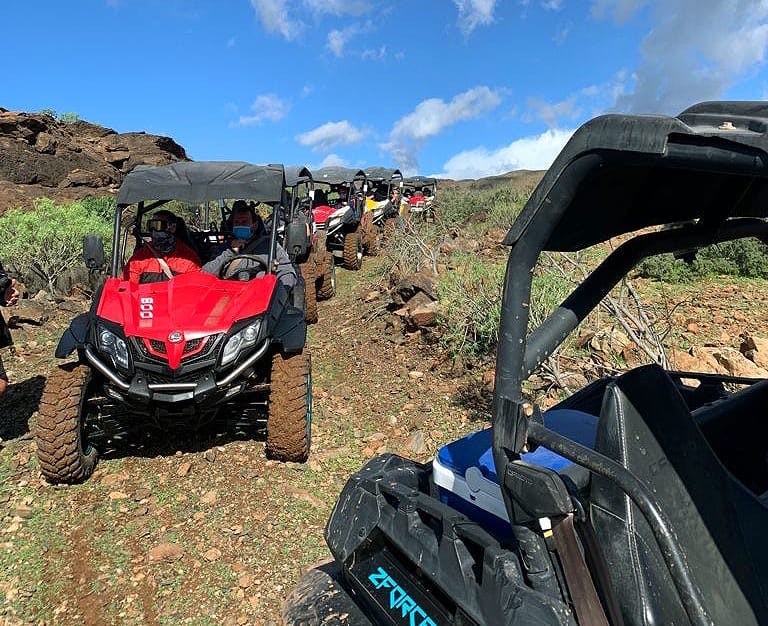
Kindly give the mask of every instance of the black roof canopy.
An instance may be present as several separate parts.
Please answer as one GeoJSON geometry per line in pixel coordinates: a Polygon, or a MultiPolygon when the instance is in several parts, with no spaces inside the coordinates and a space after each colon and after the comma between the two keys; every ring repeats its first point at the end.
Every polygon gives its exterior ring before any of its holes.
{"type": "Polygon", "coordinates": [[[285,172],[282,165],[254,165],[244,162],[203,161],[199,162],[179,162],[164,166],[137,166],[125,177],[118,193],[117,204],[126,205],[146,200],[178,200],[195,203],[224,198],[246,198],[268,203],[280,201],[285,184],[285,172]]]}
{"type": "Polygon", "coordinates": [[[411,186],[436,185],[437,181],[435,178],[424,176],[418,175],[416,176],[409,177],[404,180],[404,184],[411,186]]]}
{"type": "Polygon", "coordinates": [[[398,169],[393,169],[377,166],[373,166],[365,169],[365,172],[368,178],[374,180],[389,180],[396,176],[403,178],[401,171],[398,169]]]}
{"type": "Polygon", "coordinates": [[[648,227],[698,219],[716,224],[730,217],[768,217],[768,102],[714,102],[694,105],[676,117],[645,115],[605,115],[587,122],[573,136],[544,176],[506,237],[505,244],[512,245],[524,238],[542,250],[563,251],[578,250],[622,234],[648,227]]]}
{"type": "Polygon", "coordinates": [[[304,166],[285,166],[285,172],[286,186],[293,187],[303,182],[310,182],[314,179],[309,169],[304,166]]]}
{"type": "Polygon", "coordinates": [[[366,175],[364,171],[351,168],[347,168],[339,166],[328,166],[313,171],[313,177],[315,182],[321,182],[329,184],[335,184],[350,183],[356,179],[365,179],[366,175]]]}

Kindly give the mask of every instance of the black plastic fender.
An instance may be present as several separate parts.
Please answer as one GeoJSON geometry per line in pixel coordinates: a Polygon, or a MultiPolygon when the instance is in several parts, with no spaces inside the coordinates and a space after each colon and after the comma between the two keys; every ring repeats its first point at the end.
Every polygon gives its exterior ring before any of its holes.
{"type": "Polygon", "coordinates": [[[275,341],[282,343],[284,352],[298,352],[302,350],[305,345],[307,328],[304,310],[293,306],[286,306],[274,329],[273,336],[275,341]]]}
{"type": "Polygon", "coordinates": [[[82,346],[86,343],[91,326],[91,313],[83,313],[74,318],[71,322],[69,328],[65,331],[60,339],[55,352],[56,358],[62,359],[68,357],[76,349],[82,346]]]}

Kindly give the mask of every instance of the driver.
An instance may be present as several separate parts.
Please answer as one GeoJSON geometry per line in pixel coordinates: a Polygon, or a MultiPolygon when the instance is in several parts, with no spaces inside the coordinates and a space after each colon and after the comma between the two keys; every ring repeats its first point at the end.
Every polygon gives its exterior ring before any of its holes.
{"type": "MultiPolygon", "coordinates": [[[[242,254],[254,255],[263,257],[265,266],[269,253],[270,237],[265,228],[262,220],[254,208],[243,200],[238,200],[233,203],[232,216],[232,229],[235,237],[230,244],[230,248],[221,253],[202,267],[202,271],[218,276],[226,263],[242,254]]],[[[288,289],[292,289],[296,283],[296,271],[288,255],[282,246],[277,243],[275,258],[277,265],[276,273],[278,281],[288,289]]],[[[256,266],[256,262],[250,259],[243,258],[230,263],[225,275],[220,278],[233,278],[241,270],[256,266]]]]}

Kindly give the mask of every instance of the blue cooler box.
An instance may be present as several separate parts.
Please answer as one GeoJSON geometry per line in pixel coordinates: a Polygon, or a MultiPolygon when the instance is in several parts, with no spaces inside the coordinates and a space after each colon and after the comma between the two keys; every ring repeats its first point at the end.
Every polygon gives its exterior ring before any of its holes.
{"type": "MultiPolygon", "coordinates": [[[[472,434],[440,448],[433,462],[433,481],[438,488],[441,501],[460,511],[492,532],[509,532],[509,523],[496,472],[492,454],[492,430],[489,428],[472,434]]],[[[543,413],[544,425],[564,436],[590,448],[594,448],[597,420],[595,416],[577,410],[561,409],[543,413]]],[[[585,469],[540,445],[535,451],[522,454],[521,459],[529,463],[549,468],[572,479],[579,489],[585,487],[590,473],[585,469]]]]}

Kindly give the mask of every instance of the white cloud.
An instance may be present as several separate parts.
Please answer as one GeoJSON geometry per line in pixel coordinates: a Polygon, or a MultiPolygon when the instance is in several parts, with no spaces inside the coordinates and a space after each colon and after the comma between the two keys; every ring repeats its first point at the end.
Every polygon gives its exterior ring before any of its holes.
{"type": "Polygon", "coordinates": [[[312,94],[314,90],[314,87],[310,84],[305,84],[302,89],[300,94],[302,98],[305,98],[312,94]]]}
{"type": "Polygon", "coordinates": [[[281,99],[273,94],[264,94],[257,97],[250,107],[253,112],[253,115],[240,116],[237,122],[230,125],[233,126],[251,126],[260,124],[266,121],[276,122],[284,118],[290,109],[290,103],[281,99]]]}
{"type": "Polygon", "coordinates": [[[333,153],[326,156],[316,167],[318,169],[323,167],[332,166],[349,167],[349,162],[338,155],[333,153]]]}
{"type": "Polygon", "coordinates": [[[262,25],[267,32],[278,34],[288,40],[296,39],[304,29],[304,23],[299,20],[295,20],[290,17],[288,7],[289,3],[288,0],[251,0],[251,4],[255,11],[262,25]]]}
{"type": "Polygon", "coordinates": [[[459,28],[466,37],[470,34],[478,27],[490,25],[494,20],[493,14],[497,0],[453,0],[459,12],[458,19],[459,28]]]}
{"type": "Polygon", "coordinates": [[[358,16],[372,11],[375,3],[367,0],[304,0],[305,6],[312,12],[320,15],[327,14],[338,16],[349,15],[358,16]]]}
{"type": "Polygon", "coordinates": [[[423,139],[436,135],[445,128],[463,120],[471,119],[495,108],[501,103],[500,93],[485,86],[479,86],[457,95],[449,103],[437,98],[430,98],[419,103],[413,111],[396,122],[391,132],[392,137],[423,139]]]}
{"type": "Polygon", "coordinates": [[[540,120],[550,127],[556,127],[562,119],[573,119],[579,116],[581,111],[576,104],[576,97],[572,96],[564,100],[554,103],[549,103],[543,100],[536,98],[528,98],[528,106],[531,112],[523,117],[524,121],[540,120]]]}
{"type": "Polygon", "coordinates": [[[473,179],[500,174],[517,169],[540,170],[548,168],[573,134],[574,130],[550,129],[541,134],[516,140],[506,146],[493,150],[481,147],[461,152],[453,156],[443,165],[443,173],[435,175],[442,178],[458,179],[469,178],[473,179]]]}
{"type": "Polygon", "coordinates": [[[361,141],[364,137],[365,133],[346,120],[335,122],[328,122],[312,130],[297,136],[296,140],[302,145],[310,147],[314,150],[322,151],[327,150],[337,145],[350,145],[361,141]]]}
{"type": "Polygon", "coordinates": [[[386,45],[382,45],[377,49],[370,49],[364,50],[361,56],[362,60],[382,60],[386,57],[387,49],[386,45]]]}
{"type": "Polygon", "coordinates": [[[551,128],[562,127],[564,123],[571,125],[576,120],[582,120],[590,118],[602,113],[614,107],[617,101],[625,93],[627,80],[627,72],[622,70],[606,83],[589,85],[576,91],[563,100],[556,102],[548,102],[539,98],[532,97],[528,99],[528,110],[522,117],[523,122],[542,122],[551,128]]]}
{"type": "Polygon", "coordinates": [[[339,17],[347,15],[358,16],[371,12],[377,4],[372,0],[304,0],[300,2],[293,0],[249,0],[263,28],[270,33],[277,34],[290,41],[298,38],[304,31],[307,24],[302,18],[311,17],[319,18],[325,15],[330,15],[339,17]]]}
{"type": "Polygon", "coordinates": [[[359,26],[355,25],[352,25],[340,30],[333,30],[328,33],[326,47],[337,57],[342,57],[344,53],[344,48],[349,40],[353,38],[355,34],[359,31],[359,26]]]}
{"type": "Polygon", "coordinates": [[[541,2],[541,6],[546,10],[557,11],[561,9],[563,4],[563,0],[545,0],[541,2]]]}
{"type": "Polygon", "coordinates": [[[609,16],[619,22],[628,20],[645,5],[652,9],[652,28],[641,44],[641,60],[633,75],[634,81],[633,90],[618,96],[615,109],[632,112],[676,114],[694,102],[718,98],[749,71],[765,61],[768,48],[768,0],[593,0],[593,15],[599,19],[609,16]]]}
{"type": "Polygon", "coordinates": [[[593,0],[592,11],[593,16],[598,19],[602,19],[611,14],[614,20],[619,24],[627,21],[644,6],[650,4],[651,0],[593,0]]]}
{"type": "Polygon", "coordinates": [[[417,156],[425,140],[438,134],[446,128],[458,122],[475,118],[497,107],[501,102],[501,93],[486,86],[479,86],[457,95],[449,103],[437,98],[428,99],[419,103],[413,111],[396,121],[389,135],[389,140],[380,147],[393,156],[399,167],[411,171],[418,170],[417,156]]]}

